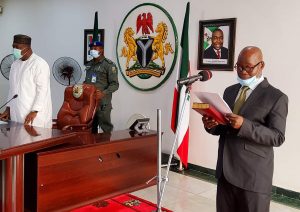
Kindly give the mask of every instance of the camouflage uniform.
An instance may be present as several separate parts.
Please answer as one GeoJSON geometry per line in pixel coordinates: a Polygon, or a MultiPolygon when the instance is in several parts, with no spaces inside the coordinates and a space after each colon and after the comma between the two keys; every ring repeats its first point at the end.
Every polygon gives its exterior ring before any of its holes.
{"type": "Polygon", "coordinates": [[[98,124],[104,132],[110,132],[113,130],[113,126],[111,122],[111,118],[110,116],[112,108],[111,99],[112,101],[112,93],[116,91],[119,87],[117,68],[113,62],[105,57],[98,62],[91,61],[87,65],[85,83],[90,84],[94,84],[99,90],[103,92],[105,96],[101,99],[94,120],[92,131],[97,133],[98,124]]]}

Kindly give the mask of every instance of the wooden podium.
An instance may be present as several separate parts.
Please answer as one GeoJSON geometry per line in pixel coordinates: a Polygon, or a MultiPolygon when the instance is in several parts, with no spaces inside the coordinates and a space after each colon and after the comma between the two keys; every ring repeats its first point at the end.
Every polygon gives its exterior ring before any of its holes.
{"type": "Polygon", "coordinates": [[[113,132],[110,134],[96,134],[72,132],[66,133],[58,130],[38,128],[31,128],[32,133],[22,125],[10,125],[0,125],[0,139],[1,143],[0,150],[0,158],[4,163],[4,171],[1,176],[5,180],[5,184],[1,186],[5,194],[2,198],[2,211],[24,211],[24,201],[25,203],[25,211],[66,211],[89,204],[95,201],[108,198],[150,186],[156,184],[155,180],[148,184],[145,183],[156,175],[157,167],[157,137],[156,132],[152,131],[144,134],[134,134],[127,130],[113,132]],[[16,169],[16,177],[14,174],[13,169],[16,169]]]}

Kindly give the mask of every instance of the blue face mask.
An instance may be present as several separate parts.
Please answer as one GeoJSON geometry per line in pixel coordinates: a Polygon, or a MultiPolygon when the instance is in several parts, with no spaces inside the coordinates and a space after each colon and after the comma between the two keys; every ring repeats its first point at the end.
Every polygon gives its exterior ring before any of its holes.
{"type": "Polygon", "coordinates": [[[250,87],[255,85],[259,80],[261,78],[257,78],[257,76],[254,76],[250,78],[245,80],[240,78],[241,77],[237,76],[237,80],[242,86],[246,86],[250,87]]]}
{"type": "Polygon", "coordinates": [[[23,58],[22,57],[21,50],[22,52],[22,50],[15,48],[13,50],[13,55],[16,60],[19,59],[23,58]]]}
{"type": "Polygon", "coordinates": [[[100,55],[98,50],[90,50],[90,55],[94,58],[98,58],[100,55]]]}

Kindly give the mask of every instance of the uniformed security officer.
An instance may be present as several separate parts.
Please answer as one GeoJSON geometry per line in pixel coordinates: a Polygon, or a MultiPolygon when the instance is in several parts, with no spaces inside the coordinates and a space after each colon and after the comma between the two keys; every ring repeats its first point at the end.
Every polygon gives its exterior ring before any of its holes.
{"type": "Polygon", "coordinates": [[[94,59],[87,64],[86,77],[84,83],[90,84],[94,84],[100,92],[97,93],[100,97],[100,103],[97,110],[93,123],[92,132],[96,134],[99,125],[104,132],[111,132],[113,129],[113,125],[111,122],[111,114],[112,106],[111,102],[112,98],[112,93],[118,90],[119,86],[117,70],[116,66],[113,62],[108,59],[104,57],[104,47],[103,42],[96,41],[89,44],[90,49],[90,54],[94,59]]]}

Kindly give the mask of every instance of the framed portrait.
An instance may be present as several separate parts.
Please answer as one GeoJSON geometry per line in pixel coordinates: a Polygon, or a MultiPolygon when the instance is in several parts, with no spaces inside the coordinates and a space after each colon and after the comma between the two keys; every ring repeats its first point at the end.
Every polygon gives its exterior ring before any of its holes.
{"type": "Polygon", "coordinates": [[[236,18],[231,18],[227,19],[223,19],[209,20],[199,21],[198,61],[198,70],[204,70],[208,69],[211,70],[218,70],[229,71],[233,70],[234,62],[235,43],[236,23],[236,18]]]}
{"type": "MultiPolygon", "coordinates": [[[[93,59],[89,54],[89,45],[93,40],[93,29],[85,29],[84,32],[84,65],[85,65],[92,59],[93,59]]],[[[100,41],[104,43],[104,29],[99,29],[98,32],[98,41],[100,41]]]]}

